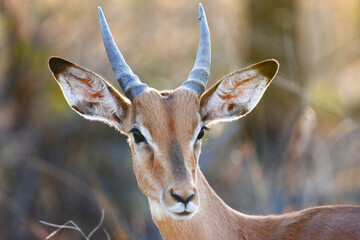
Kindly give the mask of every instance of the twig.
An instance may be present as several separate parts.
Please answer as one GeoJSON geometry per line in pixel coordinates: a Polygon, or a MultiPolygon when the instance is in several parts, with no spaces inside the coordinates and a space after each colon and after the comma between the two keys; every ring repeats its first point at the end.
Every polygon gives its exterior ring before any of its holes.
{"type": "MultiPolygon", "coordinates": [[[[101,219],[98,225],[86,236],[86,235],[76,223],[71,220],[67,221],[65,224],[61,225],[54,224],[43,221],[40,221],[40,223],[53,227],[56,227],[59,228],[46,237],[46,240],[50,239],[51,238],[57,234],[60,230],[65,229],[70,229],[75,230],[81,233],[81,234],[86,240],[90,240],[91,236],[98,230],[103,223],[104,219],[104,210],[102,210],[102,214],[101,219]]],[[[103,229],[106,235],[108,240],[110,240],[111,239],[109,234],[108,233],[105,229],[103,229]]]]}
{"type": "Polygon", "coordinates": [[[107,237],[107,240],[111,240],[110,234],[108,232],[104,227],[103,230],[107,237]]]}
{"type": "Polygon", "coordinates": [[[102,214],[101,219],[98,225],[92,230],[88,236],[89,240],[91,236],[99,229],[103,222],[104,218],[104,210],[102,210],[102,214]]]}

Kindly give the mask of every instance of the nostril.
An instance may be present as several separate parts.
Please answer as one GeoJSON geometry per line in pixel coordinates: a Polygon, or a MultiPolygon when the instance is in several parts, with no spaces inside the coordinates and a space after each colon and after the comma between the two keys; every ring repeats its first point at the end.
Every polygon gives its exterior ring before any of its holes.
{"type": "Polygon", "coordinates": [[[186,204],[195,196],[195,192],[194,192],[190,195],[187,197],[185,197],[175,192],[176,191],[171,190],[171,194],[174,198],[176,200],[179,202],[181,202],[185,204],[186,204]]]}
{"type": "Polygon", "coordinates": [[[171,189],[171,194],[174,198],[175,200],[179,202],[183,202],[184,203],[185,202],[185,198],[182,196],[178,194],[172,190],[171,189]]]}
{"type": "Polygon", "coordinates": [[[186,201],[187,204],[195,195],[195,193],[193,193],[185,199],[186,201]]]}

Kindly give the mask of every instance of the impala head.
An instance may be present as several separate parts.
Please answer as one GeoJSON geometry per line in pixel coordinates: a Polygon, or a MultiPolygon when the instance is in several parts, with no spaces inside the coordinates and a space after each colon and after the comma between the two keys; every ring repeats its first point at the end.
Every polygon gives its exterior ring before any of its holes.
{"type": "Polygon", "coordinates": [[[260,99],[269,84],[278,71],[278,63],[274,60],[267,60],[230,74],[218,82],[204,93],[210,69],[210,36],[205,14],[200,3],[199,7],[200,17],[200,35],[198,52],[194,66],[187,79],[181,86],[173,91],[160,92],[141,82],[126,63],[114,41],[102,12],[99,7],[100,25],[105,47],[113,70],[125,96],[120,93],[101,77],[90,71],[60,58],[54,57],[49,60],[49,66],[61,88],[68,103],[75,111],[86,118],[105,122],[113,126],[129,137],[129,142],[132,152],[134,169],[140,189],[149,198],[152,214],[155,219],[165,214],[175,219],[187,219],[193,216],[199,208],[201,201],[196,185],[197,181],[198,158],[200,153],[201,139],[207,126],[217,121],[228,121],[237,119],[245,115],[253,109],[260,99]]]}

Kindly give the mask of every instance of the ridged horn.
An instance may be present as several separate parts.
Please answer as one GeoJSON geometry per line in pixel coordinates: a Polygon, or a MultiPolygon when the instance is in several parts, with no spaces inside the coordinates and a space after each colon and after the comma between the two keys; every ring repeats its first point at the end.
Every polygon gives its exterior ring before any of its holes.
{"type": "Polygon", "coordinates": [[[187,80],[181,86],[198,94],[199,98],[205,90],[210,73],[211,57],[211,51],[210,34],[208,25],[205,13],[201,3],[199,3],[199,17],[200,25],[199,44],[198,48],[197,55],[193,68],[190,73],[187,80]]]}
{"type": "Polygon", "coordinates": [[[120,86],[124,92],[125,96],[131,101],[137,96],[143,92],[148,86],[140,81],[137,75],[135,75],[131,69],[126,63],[114,40],[103,13],[100,7],[98,7],[99,21],[104,44],[111,66],[116,78],[120,85],[120,86]]]}

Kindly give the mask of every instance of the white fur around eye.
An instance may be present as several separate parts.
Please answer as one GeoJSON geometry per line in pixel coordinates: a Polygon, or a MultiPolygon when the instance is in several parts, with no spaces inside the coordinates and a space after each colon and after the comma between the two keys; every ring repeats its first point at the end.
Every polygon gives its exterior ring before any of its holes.
{"type": "Polygon", "coordinates": [[[190,147],[191,149],[194,145],[197,139],[197,137],[200,131],[203,126],[202,124],[204,123],[200,122],[196,128],[192,137],[190,141],[190,147]]]}
{"type": "Polygon", "coordinates": [[[132,127],[132,128],[136,128],[139,129],[142,134],[145,138],[147,142],[154,150],[154,151],[158,151],[158,147],[156,143],[154,141],[150,133],[147,128],[142,125],[138,124],[134,124],[132,127]]]}

